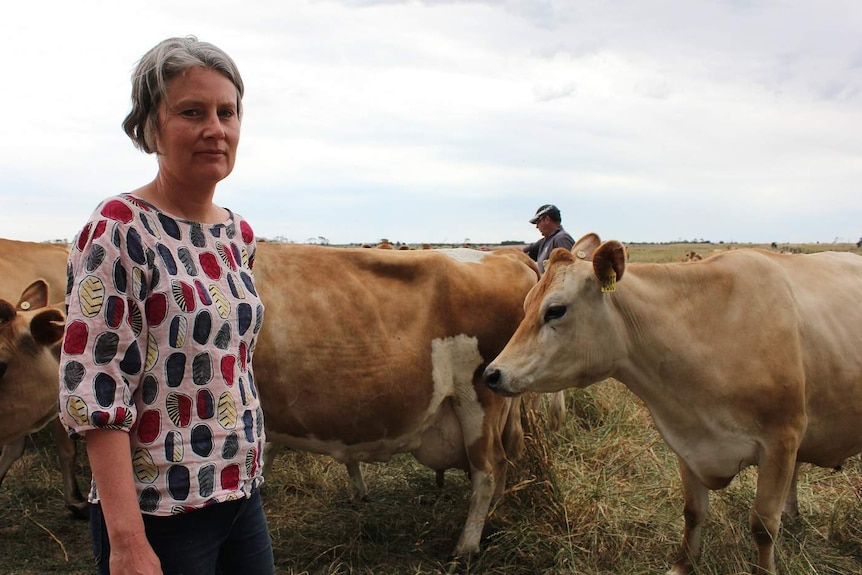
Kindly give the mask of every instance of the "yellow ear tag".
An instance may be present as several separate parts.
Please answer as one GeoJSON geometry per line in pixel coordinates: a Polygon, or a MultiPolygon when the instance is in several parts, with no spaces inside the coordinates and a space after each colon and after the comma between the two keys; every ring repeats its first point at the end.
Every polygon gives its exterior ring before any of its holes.
{"type": "Polygon", "coordinates": [[[616,275],[615,271],[611,270],[608,276],[601,284],[601,292],[606,293],[615,292],[616,286],[616,275]]]}

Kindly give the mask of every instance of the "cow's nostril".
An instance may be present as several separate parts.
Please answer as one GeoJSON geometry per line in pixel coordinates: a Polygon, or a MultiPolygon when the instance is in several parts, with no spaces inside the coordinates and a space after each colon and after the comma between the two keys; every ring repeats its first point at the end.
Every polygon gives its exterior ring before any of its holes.
{"type": "Polygon", "coordinates": [[[7,364],[4,362],[0,362],[0,378],[2,378],[5,374],[5,372],[7,368],[7,364]]]}
{"type": "Polygon", "coordinates": [[[499,385],[501,377],[499,369],[495,369],[487,368],[484,373],[484,379],[486,386],[493,390],[497,389],[499,385]]]}

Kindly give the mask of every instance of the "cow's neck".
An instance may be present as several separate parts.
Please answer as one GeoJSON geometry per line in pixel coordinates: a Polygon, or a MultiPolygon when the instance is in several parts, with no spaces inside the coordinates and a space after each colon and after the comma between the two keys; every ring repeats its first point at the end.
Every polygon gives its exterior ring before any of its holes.
{"type": "MultiPolygon", "coordinates": [[[[617,312],[616,319],[622,323],[617,333],[624,334],[625,357],[617,363],[613,376],[643,400],[666,439],[671,435],[682,434],[692,427],[703,426],[701,408],[713,409],[711,397],[719,388],[712,379],[718,375],[706,367],[720,358],[714,323],[709,317],[703,317],[703,309],[712,309],[708,302],[720,302],[718,278],[705,276],[700,270],[687,269],[683,266],[654,264],[631,265],[612,298],[617,312]]],[[[721,307],[712,310],[721,314],[721,307]]]]}

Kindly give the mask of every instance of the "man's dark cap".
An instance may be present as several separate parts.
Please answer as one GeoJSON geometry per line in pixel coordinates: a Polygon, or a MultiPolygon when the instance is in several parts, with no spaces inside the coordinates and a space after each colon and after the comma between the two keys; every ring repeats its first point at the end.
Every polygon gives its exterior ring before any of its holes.
{"type": "Polygon", "coordinates": [[[535,216],[529,220],[531,224],[536,224],[538,220],[542,217],[546,215],[550,215],[553,221],[561,221],[561,214],[559,209],[555,206],[550,204],[546,204],[537,209],[535,216]]]}

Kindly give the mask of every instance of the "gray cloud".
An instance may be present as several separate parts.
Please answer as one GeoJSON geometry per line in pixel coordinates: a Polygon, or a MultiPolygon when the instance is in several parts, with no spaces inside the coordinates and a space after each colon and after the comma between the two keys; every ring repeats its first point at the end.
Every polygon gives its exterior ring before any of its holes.
{"type": "Polygon", "coordinates": [[[218,200],[249,217],[260,234],[302,240],[323,235],[336,242],[374,241],[383,237],[404,241],[495,241],[536,237],[526,219],[541,203],[557,203],[572,233],[592,230],[628,241],[660,241],[696,237],[729,241],[830,241],[837,236],[858,240],[862,215],[856,188],[861,178],[862,118],[859,113],[862,5],[844,0],[769,2],[524,1],[263,1],[238,8],[226,0],[175,3],[155,0],[144,10],[120,4],[78,6],[51,0],[47,4],[14,6],[6,19],[20,24],[0,36],[8,54],[40,37],[39,47],[7,62],[7,77],[15,79],[15,89],[0,91],[0,105],[11,113],[3,125],[11,136],[0,143],[0,225],[8,238],[41,239],[72,234],[101,197],[136,188],[155,174],[155,162],[134,150],[118,127],[128,107],[128,77],[135,60],[159,38],[192,32],[225,48],[239,63],[248,87],[240,157],[234,174],[219,186],[218,200]]]}

